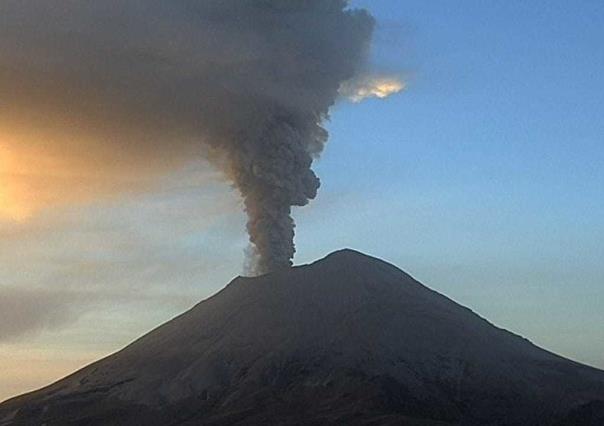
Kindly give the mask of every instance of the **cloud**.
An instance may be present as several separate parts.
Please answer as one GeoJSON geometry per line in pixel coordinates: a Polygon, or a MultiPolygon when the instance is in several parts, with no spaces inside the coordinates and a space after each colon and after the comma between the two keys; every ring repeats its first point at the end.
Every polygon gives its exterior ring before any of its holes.
{"type": "Polygon", "coordinates": [[[376,98],[383,99],[403,91],[406,87],[406,83],[397,77],[389,76],[367,75],[363,75],[345,82],[341,85],[339,91],[340,95],[350,100],[356,104],[368,98],[376,98]]]}
{"type": "Polygon", "coordinates": [[[239,231],[244,223],[238,199],[231,188],[219,181],[213,181],[205,174],[196,177],[195,170],[163,180],[163,189],[145,195],[66,208],[52,213],[47,213],[20,224],[0,224],[0,342],[16,340],[36,334],[70,328],[84,315],[98,318],[109,312],[113,317],[119,312],[137,312],[138,317],[145,318],[150,310],[159,317],[149,320],[148,324],[159,322],[188,307],[231,279],[241,262],[246,241],[239,231]],[[202,186],[197,179],[204,179],[202,186]]]}
{"type": "Polygon", "coordinates": [[[8,340],[41,330],[57,327],[69,322],[78,311],[84,308],[82,302],[83,294],[59,290],[52,290],[45,288],[38,288],[0,287],[0,342],[8,340]]]}

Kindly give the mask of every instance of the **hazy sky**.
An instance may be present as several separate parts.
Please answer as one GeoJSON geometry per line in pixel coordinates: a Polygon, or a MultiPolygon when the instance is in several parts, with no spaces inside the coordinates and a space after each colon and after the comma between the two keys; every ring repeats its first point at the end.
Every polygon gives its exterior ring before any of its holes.
{"type": "MultiPolygon", "coordinates": [[[[298,263],[309,262],[338,248],[351,247],[391,261],[431,287],[468,306],[500,327],[505,327],[554,352],[604,369],[604,120],[600,119],[604,106],[604,4],[600,1],[442,1],[356,0],[353,5],[367,7],[378,19],[372,66],[377,72],[402,75],[408,87],[396,97],[359,103],[340,101],[332,111],[331,138],[316,169],[323,183],[318,197],[310,206],[296,211],[298,263]]],[[[42,385],[115,350],[219,289],[241,271],[246,243],[245,220],[236,192],[201,160],[151,186],[146,181],[132,187],[130,170],[121,167],[109,175],[72,164],[65,168],[66,157],[51,157],[32,149],[24,165],[22,152],[15,159],[13,134],[0,134],[0,377],[0,400],[42,385]],[[10,188],[7,172],[28,178],[10,188]],[[133,189],[118,196],[105,197],[121,184],[133,189]],[[83,188],[65,198],[63,188],[83,188]]],[[[0,97],[0,114],[11,104],[0,97]]]]}

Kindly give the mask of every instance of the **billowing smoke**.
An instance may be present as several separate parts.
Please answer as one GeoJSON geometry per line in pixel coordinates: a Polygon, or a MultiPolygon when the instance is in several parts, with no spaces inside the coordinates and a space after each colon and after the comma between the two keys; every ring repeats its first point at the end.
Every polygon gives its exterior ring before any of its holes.
{"type": "Polygon", "coordinates": [[[94,1],[58,0],[3,0],[0,4],[0,92],[1,106],[0,131],[44,152],[67,153],[91,169],[138,170],[159,174],[176,167],[201,154],[220,166],[241,193],[249,220],[247,227],[257,261],[254,272],[262,273],[291,265],[294,252],[294,222],[291,215],[293,206],[303,206],[316,196],[320,183],[311,168],[313,159],[321,152],[328,136],[322,125],[342,83],[355,76],[367,50],[374,22],[365,11],[349,10],[345,0],[116,0],[94,1]]]}

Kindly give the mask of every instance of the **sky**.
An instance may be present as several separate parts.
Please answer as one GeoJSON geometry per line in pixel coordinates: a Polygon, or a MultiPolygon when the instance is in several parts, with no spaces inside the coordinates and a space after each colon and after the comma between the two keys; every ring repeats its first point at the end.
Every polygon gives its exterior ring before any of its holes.
{"type": "MultiPolygon", "coordinates": [[[[366,8],[378,19],[370,66],[377,73],[401,78],[405,90],[386,99],[369,99],[356,103],[342,98],[331,110],[329,143],[314,168],[322,183],[317,200],[296,211],[296,264],[308,263],[336,249],[350,247],[394,263],[424,283],[492,321],[549,350],[596,367],[604,368],[604,202],[604,122],[600,116],[604,106],[604,4],[599,1],[441,1],[355,0],[353,6],[366,8]]],[[[72,161],[68,150],[49,154],[42,145],[17,144],[19,140],[33,141],[41,135],[20,135],[0,117],[0,400],[45,385],[100,357],[105,356],[217,291],[242,271],[247,238],[240,197],[219,172],[199,158],[177,171],[171,170],[152,182],[146,170],[134,172],[120,163],[95,167],[72,161]]],[[[10,116],[10,102],[0,96],[0,111],[10,116]]]]}

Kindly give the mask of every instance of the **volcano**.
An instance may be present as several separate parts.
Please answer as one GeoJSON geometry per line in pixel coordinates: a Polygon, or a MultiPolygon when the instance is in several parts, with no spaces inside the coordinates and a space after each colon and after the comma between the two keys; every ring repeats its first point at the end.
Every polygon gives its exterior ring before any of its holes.
{"type": "Polygon", "coordinates": [[[218,293],[121,350],[45,388],[4,402],[0,407],[0,425],[369,425],[528,425],[581,426],[604,425],[604,372],[569,360],[539,348],[526,339],[495,326],[463,306],[431,290],[387,262],[350,250],[341,250],[313,263],[252,278],[238,277],[218,293]]]}

